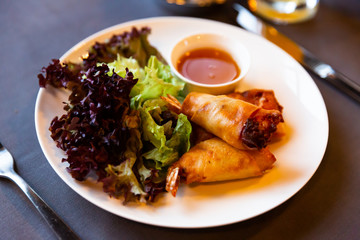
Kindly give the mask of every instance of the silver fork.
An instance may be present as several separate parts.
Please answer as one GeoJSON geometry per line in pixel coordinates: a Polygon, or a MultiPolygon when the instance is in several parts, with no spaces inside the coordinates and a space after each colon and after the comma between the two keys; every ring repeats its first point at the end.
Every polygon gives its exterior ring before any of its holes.
{"type": "Polygon", "coordinates": [[[55,233],[58,239],[64,239],[68,240],[73,239],[80,239],[60,218],[38,195],[14,170],[14,160],[12,156],[8,150],[0,143],[0,177],[8,178],[18,185],[25,194],[33,204],[55,233]]]}

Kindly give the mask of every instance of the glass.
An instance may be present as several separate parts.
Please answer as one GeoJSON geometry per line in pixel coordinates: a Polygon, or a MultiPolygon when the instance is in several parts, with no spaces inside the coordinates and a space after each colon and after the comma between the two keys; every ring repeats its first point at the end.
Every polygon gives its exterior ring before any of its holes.
{"type": "Polygon", "coordinates": [[[319,0],[248,0],[249,9],[260,16],[273,22],[278,23],[286,24],[291,23],[295,23],[304,21],[314,17],[318,9],[319,0]]]}
{"type": "Polygon", "coordinates": [[[172,4],[181,5],[185,5],[201,7],[205,7],[209,6],[214,5],[224,4],[226,0],[166,0],[167,3],[172,4]]]}

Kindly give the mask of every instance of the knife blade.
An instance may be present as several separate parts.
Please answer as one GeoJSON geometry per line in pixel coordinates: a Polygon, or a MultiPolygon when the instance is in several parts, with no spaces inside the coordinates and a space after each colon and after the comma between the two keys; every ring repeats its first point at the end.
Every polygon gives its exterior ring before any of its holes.
{"type": "Polygon", "coordinates": [[[307,50],[289,38],[278,31],[273,27],[251,13],[248,9],[237,3],[234,3],[234,9],[238,12],[237,19],[237,23],[246,30],[250,31],[263,37],[270,41],[281,48],[299,62],[300,64],[323,80],[331,84],[355,100],[360,103],[360,85],[335,69],[328,64],[320,60],[307,50]]]}

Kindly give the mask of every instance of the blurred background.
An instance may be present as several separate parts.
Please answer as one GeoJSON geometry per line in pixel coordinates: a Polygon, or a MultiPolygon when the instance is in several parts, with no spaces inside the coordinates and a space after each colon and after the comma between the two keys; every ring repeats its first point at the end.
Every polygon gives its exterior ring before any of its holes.
{"type": "MultiPolygon", "coordinates": [[[[60,179],[45,159],[37,140],[34,124],[34,111],[37,94],[39,89],[37,75],[53,58],[59,58],[75,44],[92,34],[110,26],[136,19],[163,16],[186,16],[210,19],[236,25],[236,13],[231,5],[236,2],[246,6],[247,2],[243,0],[228,0],[223,4],[203,9],[170,5],[164,0],[65,0],[58,1],[43,0],[0,0],[0,140],[12,153],[17,163],[19,173],[83,239],[219,239],[220,237],[228,239],[358,239],[360,235],[359,222],[360,205],[359,200],[360,164],[359,160],[360,112],[359,104],[349,98],[328,84],[312,76],[323,96],[328,112],[330,124],[330,135],[327,150],[320,168],[306,186],[290,200],[271,211],[255,218],[239,223],[217,228],[188,230],[160,228],[133,222],[106,212],[90,203],[77,194],[60,179]]],[[[305,22],[288,25],[276,25],[277,29],[305,47],[315,55],[360,84],[360,0],[320,0],[319,8],[315,17],[305,22]]],[[[51,231],[18,189],[7,181],[0,180],[0,239],[54,239],[51,231]]]]}

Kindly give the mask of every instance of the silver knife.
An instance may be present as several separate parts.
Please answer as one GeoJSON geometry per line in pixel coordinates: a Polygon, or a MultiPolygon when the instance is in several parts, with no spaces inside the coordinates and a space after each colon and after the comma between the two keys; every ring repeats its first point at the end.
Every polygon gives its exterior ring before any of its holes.
{"type": "Polygon", "coordinates": [[[234,8],[238,11],[237,22],[240,26],[249,31],[262,36],[280,47],[307,69],[312,72],[320,78],[333,85],[360,103],[360,85],[336,70],[329,65],[321,61],[308,51],[284,35],[279,32],[273,27],[252,14],[249,10],[239,4],[234,4],[234,8]]]}

